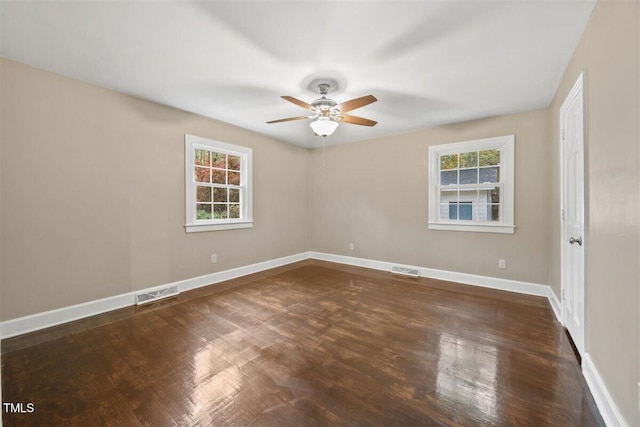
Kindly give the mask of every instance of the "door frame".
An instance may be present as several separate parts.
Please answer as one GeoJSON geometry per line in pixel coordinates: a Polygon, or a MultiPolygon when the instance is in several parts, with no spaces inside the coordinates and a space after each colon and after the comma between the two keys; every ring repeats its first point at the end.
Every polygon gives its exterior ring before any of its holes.
{"type": "MultiPolygon", "coordinates": [[[[564,295],[566,283],[566,261],[565,222],[564,218],[565,212],[565,187],[564,152],[565,148],[564,139],[564,125],[563,116],[571,102],[578,94],[582,93],[582,118],[583,122],[582,153],[583,176],[585,177],[583,185],[583,214],[582,237],[588,244],[588,239],[585,238],[586,225],[588,216],[587,205],[588,207],[588,186],[586,156],[587,125],[586,108],[585,71],[583,70],[578,77],[572,88],[563,102],[559,112],[560,169],[559,183],[560,189],[560,257],[561,291],[560,299],[561,311],[561,323],[566,326],[566,319],[565,300],[564,295]]],[[[585,317],[586,305],[586,273],[587,253],[586,244],[583,248],[584,253],[583,257],[582,306],[582,310],[580,322],[580,333],[582,337],[582,349],[575,348],[578,352],[582,351],[582,355],[587,352],[587,342],[585,317]]]]}

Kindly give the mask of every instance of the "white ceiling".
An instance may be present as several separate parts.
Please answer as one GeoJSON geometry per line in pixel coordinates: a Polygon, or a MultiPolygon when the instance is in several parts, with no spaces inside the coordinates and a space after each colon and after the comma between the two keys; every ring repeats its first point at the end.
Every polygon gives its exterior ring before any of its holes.
{"type": "Polygon", "coordinates": [[[540,108],[548,106],[596,1],[363,1],[343,2],[316,0],[303,1],[127,2],[49,1],[45,2],[1,1],[0,54],[5,57],[91,83],[223,121],[302,146],[319,146],[306,120],[267,125],[265,121],[306,114],[304,110],[279,98],[287,94],[309,102],[319,96],[306,87],[315,77],[330,77],[340,82],[340,89],[329,96],[340,102],[371,93],[379,101],[351,113],[380,122],[374,128],[343,124],[327,140],[327,144],[345,143],[466,120],[540,108]]]}

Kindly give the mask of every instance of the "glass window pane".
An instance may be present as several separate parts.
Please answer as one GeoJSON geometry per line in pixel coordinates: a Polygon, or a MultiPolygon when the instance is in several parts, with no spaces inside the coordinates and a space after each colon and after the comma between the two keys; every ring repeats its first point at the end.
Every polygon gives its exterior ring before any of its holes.
{"type": "Polygon", "coordinates": [[[206,202],[210,203],[211,201],[211,196],[212,192],[210,187],[198,186],[197,187],[197,201],[200,202],[206,202]]]}
{"type": "Polygon", "coordinates": [[[457,214],[458,216],[458,209],[457,211],[458,204],[456,203],[450,203],[449,205],[449,209],[448,218],[451,220],[456,220],[458,219],[457,214]]]}
{"type": "Polygon", "coordinates": [[[479,173],[480,176],[479,181],[481,183],[492,183],[499,182],[499,168],[497,165],[496,167],[480,168],[479,173]]]}
{"type": "Polygon", "coordinates": [[[495,188],[489,191],[488,200],[489,202],[494,203],[500,203],[500,189],[499,187],[495,187],[495,188]]]}
{"type": "Polygon", "coordinates": [[[198,182],[202,182],[209,183],[210,181],[210,173],[211,169],[208,168],[195,166],[195,181],[198,182]]]}
{"type": "Polygon", "coordinates": [[[484,150],[479,152],[479,159],[480,161],[479,166],[492,166],[500,164],[500,151],[495,149],[491,150],[484,150]]]}
{"type": "Polygon", "coordinates": [[[487,205],[487,220],[490,221],[499,221],[499,205],[487,205]]]}
{"type": "Polygon", "coordinates": [[[212,215],[211,204],[197,204],[197,219],[200,220],[211,219],[212,215]]]}
{"type": "Polygon", "coordinates": [[[226,184],[226,172],[225,170],[213,169],[212,172],[212,183],[217,184],[226,184]]]}
{"type": "Polygon", "coordinates": [[[460,202],[458,205],[458,219],[461,220],[472,220],[472,203],[470,202],[460,202]]]}
{"type": "Polygon", "coordinates": [[[227,205],[225,204],[214,204],[214,211],[213,213],[214,219],[226,219],[228,218],[227,205]]]}
{"type": "Polygon", "coordinates": [[[212,152],[212,166],[214,167],[226,169],[226,154],[216,152],[212,152]]]}
{"type": "Polygon", "coordinates": [[[460,168],[476,167],[478,163],[478,153],[476,152],[470,152],[466,153],[461,153],[459,157],[460,168]]]}
{"type": "Polygon", "coordinates": [[[458,168],[458,155],[456,154],[452,154],[450,155],[442,155],[440,158],[440,166],[441,170],[454,169],[458,168]]]}
{"type": "Polygon", "coordinates": [[[459,195],[460,201],[465,202],[469,202],[476,201],[477,197],[477,190],[473,189],[471,190],[460,190],[459,195]]]}
{"type": "Polygon", "coordinates": [[[476,184],[478,179],[478,169],[468,169],[464,170],[460,170],[460,184],[476,184]]]}
{"type": "Polygon", "coordinates": [[[478,202],[478,190],[474,189],[472,190],[461,190],[459,193],[459,201],[460,205],[459,212],[459,219],[470,220],[477,220],[478,213],[475,208],[478,202]]]}
{"type": "Polygon", "coordinates": [[[454,202],[450,202],[448,208],[448,219],[453,220],[472,220],[473,210],[473,206],[471,202],[460,202],[458,203],[454,202]]]}
{"type": "Polygon", "coordinates": [[[441,202],[456,201],[457,203],[458,199],[458,193],[457,188],[454,188],[449,190],[445,189],[442,189],[440,194],[440,198],[441,202]]]}
{"type": "Polygon", "coordinates": [[[457,169],[452,171],[442,171],[441,174],[441,185],[444,185],[457,184],[458,180],[457,173],[458,173],[457,169]]]}
{"type": "Polygon", "coordinates": [[[213,195],[214,199],[214,202],[227,202],[227,188],[214,188],[213,195]]]}
{"type": "Polygon", "coordinates": [[[229,180],[229,184],[232,185],[240,185],[240,172],[229,172],[228,174],[229,180]]]}
{"type": "Polygon", "coordinates": [[[240,205],[238,204],[230,204],[229,207],[229,218],[235,219],[240,218],[240,205]]]}
{"type": "Polygon", "coordinates": [[[448,219],[449,217],[449,203],[441,203],[440,206],[440,216],[439,214],[440,219],[448,219]]]}
{"type": "Polygon", "coordinates": [[[229,155],[228,158],[229,166],[228,164],[228,169],[232,170],[236,170],[239,171],[240,169],[240,157],[238,156],[233,156],[229,155]]]}
{"type": "Polygon", "coordinates": [[[232,202],[239,202],[239,189],[229,189],[229,201],[232,202]]]}
{"type": "Polygon", "coordinates": [[[208,166],[210,166],[210,153],[208,150],[196,149],[195,152],[195,165],[208,166]]]}

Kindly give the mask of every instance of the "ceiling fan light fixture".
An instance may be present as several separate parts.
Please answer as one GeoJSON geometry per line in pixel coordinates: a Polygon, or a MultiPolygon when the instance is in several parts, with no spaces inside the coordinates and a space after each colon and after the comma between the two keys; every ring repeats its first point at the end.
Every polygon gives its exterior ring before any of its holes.
{"type": "Polygon", "coordinates": [[[319,117],[317,120],[310,122],[310,126],[314,131],[317,135],[324,136],[328,136],[332,134],[336,130],[338,126],[338,122],[331,119],[327,117],[319,117]]]}
{"type": "Polygon", "coordinates": [[[309,103],[290,96],[280,96],[284,99],[311,112],[311,116],[300,116],[292,117],[276,120],[268,121],[267,124],[277,123],[307,119],[311,119],[310,126],[316,135],[325,137],[334,133],[340,122],[350,124],[365,126],[375,126],[378,122],[371,120],[343,113],[345,113],[363,107],[377,101],[373,95],[369,95],[349,100],[339,104],[334,100],[326,97],[331,85],[327,83],[320,83],[317,87],[322,97],[309,103]]]}

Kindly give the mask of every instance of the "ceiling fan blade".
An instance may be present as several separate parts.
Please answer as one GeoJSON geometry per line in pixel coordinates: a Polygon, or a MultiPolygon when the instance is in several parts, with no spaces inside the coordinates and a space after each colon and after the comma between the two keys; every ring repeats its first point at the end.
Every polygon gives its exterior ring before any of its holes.
{"type": "Polygon", "coordinates": [[[369,95],[353,99],[342,103],[337,106],[342,113],[350,111],[367,105],[377,101],[377,99],[372,95],[369,95]]]}
{"type": "Polygon", "coordinates": [[[298,120],[308,119],[310,117],[308,116],[295,116],[297,117],[292,117],[276,120],[265,122],[268,124],[278,123],[283,122],[298,120]]]}
{"type": "Polygon", "coordinates": [[[377,122],[372,120],[351,115],[341,115],[342,119],[340,119],[341,122],[346,123],[367,126],[374,126],[378,123],[377,122]]]}
{"type": "Polygon", "coordinates": [[[284,99],[299,106],[308,110],[312,110],[313,108],[311,105],[303,101],[293,97],[289,96],[282,96],[280,97],[284,99]]]}

